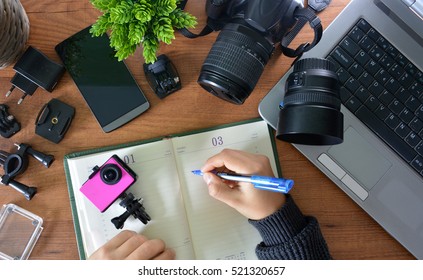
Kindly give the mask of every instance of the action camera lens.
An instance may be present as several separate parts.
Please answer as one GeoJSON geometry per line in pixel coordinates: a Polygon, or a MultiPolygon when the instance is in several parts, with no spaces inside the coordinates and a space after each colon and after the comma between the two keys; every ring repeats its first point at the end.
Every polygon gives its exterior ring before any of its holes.
{"type": "Polygon", "coordinates": [[[100,176],[102,180],[105,184],[112,185],[118,183],[121,178],[122,174],[121,170],[117,165],[113,164],[106,164],[101,170],[100,176]]]}

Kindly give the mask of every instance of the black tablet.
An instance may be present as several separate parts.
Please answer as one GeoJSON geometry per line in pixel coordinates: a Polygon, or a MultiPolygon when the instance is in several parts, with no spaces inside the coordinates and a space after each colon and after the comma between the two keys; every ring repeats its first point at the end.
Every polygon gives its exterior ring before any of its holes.
{"type": "Polygon", "coordinates": [[[150,105],[144,94],[138,85],[124,62],[120,61],[114,56],[115,52],[110,46],[109,37],[105,34],[99,37],[93,37],[89,31],[91,25],[58,44],[55,49],[64,64],[104,132],[109,132],[125,124],[147,110],[150,105]]]}

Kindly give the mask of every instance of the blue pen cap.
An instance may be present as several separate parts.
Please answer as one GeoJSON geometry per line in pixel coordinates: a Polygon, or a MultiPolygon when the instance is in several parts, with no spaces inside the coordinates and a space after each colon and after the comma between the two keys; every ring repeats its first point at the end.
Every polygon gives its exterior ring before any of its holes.
{"type": "Polygon", "coordinates": [[[251,176],[251,179],[255,181],[255,187],[257,188],[276,191],[279,192],[288,193],[294,185],[294,181],[290,179],[278,178],[259,176],[253,175],[255,176],[251,176]]]}

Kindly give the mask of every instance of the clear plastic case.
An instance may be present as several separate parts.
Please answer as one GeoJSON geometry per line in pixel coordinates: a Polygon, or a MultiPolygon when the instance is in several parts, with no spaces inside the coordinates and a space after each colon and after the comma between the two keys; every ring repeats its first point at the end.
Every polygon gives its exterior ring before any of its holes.
{"type": "Polygon", "coordinates": [[[0,211],[0,259],[11,260],[26,260],[31,253],[43,229],[42,225],[44,220],[40,217],[14,204],[5,204],[0,211]]]}

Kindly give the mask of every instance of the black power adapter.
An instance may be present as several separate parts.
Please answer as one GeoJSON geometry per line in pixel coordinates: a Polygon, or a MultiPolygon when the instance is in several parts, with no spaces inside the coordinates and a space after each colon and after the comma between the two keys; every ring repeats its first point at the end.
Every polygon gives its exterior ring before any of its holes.
{"type": "Polygon", "coordinates": [[[38,87],[40,87],[50,92],[52,92],[58,81],[63,75],[65,71],[65,67],[51,60],[45,55],[34,47],[29,46],[22,56],[19,59],[16,63],[13,68],[17,72],[11,80],[12,86],[6,94],[7,98],[16,87],[24,93],[18,102],[19,105],[27,95],[32,95],[38,87]]]}

